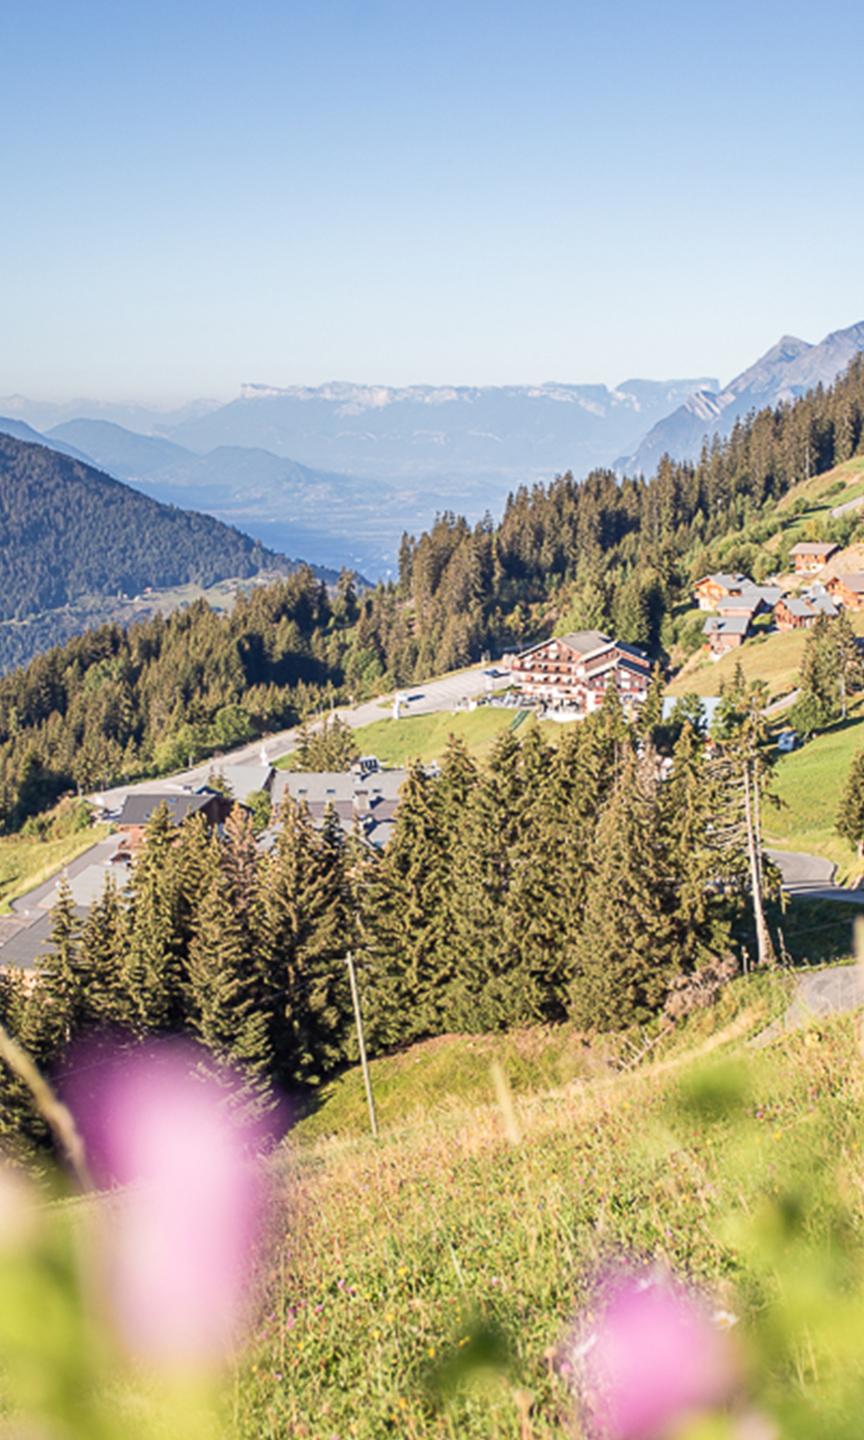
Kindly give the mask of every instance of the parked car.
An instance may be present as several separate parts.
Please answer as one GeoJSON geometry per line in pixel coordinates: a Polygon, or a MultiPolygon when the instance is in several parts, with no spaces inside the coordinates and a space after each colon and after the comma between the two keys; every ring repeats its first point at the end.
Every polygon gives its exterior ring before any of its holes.
{"type": "Polygon", "coordinates": [[[793,751],[799,746],[799,738],[797,734],[794,730],[789,729],[781,732],[777,738],[776,747],[779,753],[787,754],[793,751]]]}

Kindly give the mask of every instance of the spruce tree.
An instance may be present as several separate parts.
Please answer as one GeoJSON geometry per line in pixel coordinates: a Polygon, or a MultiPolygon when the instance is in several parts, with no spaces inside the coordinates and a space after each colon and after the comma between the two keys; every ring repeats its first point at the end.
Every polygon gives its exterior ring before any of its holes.
{"type": "Polygon", "coordinates": [[[137,1032],[183,1030],[186,1015],[186,989],[183,950],[184,932],[179,913],[180,878],[177,872],[176,831],[166,806],[159,804],[148,823],[142,845],[133,867],[126,913],[127,925],[125,986],[131,1002],[131,1024],[137,1032]]]}
{"type": "Polygon", "coordinates": [[[373,873],[365,895],[363,962],[370,1046],[384,1048],[440,1032],[453,972],[453,959],[447,932],[447,898],[445,892],[447,860],[434,793],[435,784],[419,763],[413,763],[402,788],[393,837],[373,873]]]}
{"type": "Polygon", "coordinates": [[[236,909],[231,881],[221,868],[214,873],[209,887],[196,906],[194,930],[188,953],[188,976],[191,1028],[208,1050],[220,1061],[232,1064],[247,1077],[261,1079],[271,1068],[268,1016],[261,1004],[260,989],[249,949],[247,932],[236,909]]]}
{"type": "Polygon", "coordinates": [[[277,1071],[283,1082],[317,1083],[333,1069],[343,1055],[349,1008],[345,971],[339,872],[313,827],[306,807],[287,799],[280,812],[281,828],[274,848],[262,866],[257,911],[257,940],[265,1004],[269,1017],[270,1039],[277,1071]]]}
{"type": "Polygon", "coordinates": [[[864,749],[855,755],[846,779],[837,818],[836,827],[839,833],[854,845],[859,855],[864,854],[864,749]]]}
{"type": "Polygon", "coordinates": [[[573,948],[573,977],[570,989],[570,1013],[574,1023],[587,1029],[614,1030],[650,1018],[662,1005],[669,985],[677,971],[675,898],[669,857],[659,840],[657,779],[650,761],[638,762],[631,753],[626,757],[622,771],[600,815],[592,848],[592,871],[588,884],[581,932],[573,948]]]}

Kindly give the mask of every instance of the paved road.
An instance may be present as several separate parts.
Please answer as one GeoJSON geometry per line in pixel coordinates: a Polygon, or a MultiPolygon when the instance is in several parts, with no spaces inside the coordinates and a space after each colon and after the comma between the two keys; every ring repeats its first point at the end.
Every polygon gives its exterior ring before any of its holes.
{"type": "Polygon", "coordinates": [[[836,868],[830,861],[807,853],[768,850],[767,853],[780,869],[784,891],[793,898],[822,899],[864,906],[864,888],[842,888],[834,879],[836,868]]]}
{"type": "Polygon", "coordinates": [[[754,1047],[761,1048],[790,1030],[802,1028],[820,1017],[852,1011],[864,1005],[864,971],[859,964],[848,964],[823,970],[800,974],[796,979],[794,996],[786,1012],[752,1040],[754,1047]]]}
{"type": "MultiPolygon", "coordinates": [[[[137,791],[158,792],[203,784],[211,772],[221,764],[255,764],[264,759],[270,764],[290,753],[296,747],[298,731],[292,728],[241,747],[218,757],[211,757],[201,764],[170,776],[129,785],[121,785],[88,798],[104,805],[110,810],[120,808],[127,794],[137,791]]],[[[402,707],[402,717],[453,710],[466,700],[507,686],[510,682],[509,674],[502,671],[498,678],[487,681],[480,666],[399,690],[408,701],[402,707]]],[[[339,707],[333,712],[353,729],[391,716],[394,691],[353,707],[339,707]]],[[[324,716],[314,723],[322,723],[324,716]]]]}
{"type": "Polygon", "coordinates": [[[800,695],[800,689],[797,688],[776,700],[773,701],[763,708],[762,714],[768,718],[781,713],[795,704],[800,695]]]}

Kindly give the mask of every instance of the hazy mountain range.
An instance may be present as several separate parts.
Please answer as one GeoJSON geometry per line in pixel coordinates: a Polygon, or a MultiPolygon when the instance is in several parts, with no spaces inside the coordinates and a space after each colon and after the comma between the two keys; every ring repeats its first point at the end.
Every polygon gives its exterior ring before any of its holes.
{"type": "Polygon", "coordinates": [[[700,387],[679,407],[650,430],[632,455],[619,461],[617,467],[626,473],[653,474],[662,456],[667,453],[676,459],[696,459],[706,436],[730,434],[736,420],[752,411],[792,400],[821,384],[830,385],[864,347],[864,321],[842,330],[833,332],[817,345],[788,334],[719,393],[707,387],[700,387]]]}
{"type": "Polygon", "coordinates": [[[626,473],[653,473],[664,451],[678,458],[696,457],[706,436],[729,433],[736,419],[753,409],[791,399],[819,383],[830,384],[864,345],[863,323],[833,333],[817,345],[787,335],[726,387],[707,377],[666,381],[628,380],[617,386],[557,384],[490,387],[382,386],[335,383],[313,387],[244,385],[238,398],[226,404],[201,399],[173,412],[133,405],[73,400],[57,405],[16,396],[0,399],[0,429],[85,459],[163,502],[206,512],[247,532],[268,547],[324,566],[350,566],[373,578],[391,572],[401,532],[425,529],[440,509],[452,508],[475,520],[487,509],[499,513],[510,490],[570,469],[579,477],[595,466],[612,466],[626,473]]]}

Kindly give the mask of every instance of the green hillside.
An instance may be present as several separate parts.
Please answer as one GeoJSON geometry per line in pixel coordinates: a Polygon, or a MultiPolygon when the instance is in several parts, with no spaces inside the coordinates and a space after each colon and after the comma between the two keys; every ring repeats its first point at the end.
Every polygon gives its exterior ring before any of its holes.
{"type": "Polygon", "coordinates": [[[821,855],[837,864],[843,877],[860,874],[862,864],[853,847],[835,832],[835,824],[843,788],[854,755],[864,747],[864,702],[859,702],[845,723],[839,722],[813,738],[798,750],[779,758],[775,768],[774,792],[780,802],[780,809],[770,808],[764,816],[764,828],[768,842],[781,849],[805,851],[821,855]]]}
{"type": "MultiPolygon", "coordinates": [[[[334,1138],[314,1141],[312,1128],[287,1142],[280,1160],[290,1211],[266,1319],[238,1369],[234,1399],[237,1435],[256,1440],[262,1435],[439,1437],[443,1440],[560,1440],[570,1392],[550,1358],[562,1343],[598,1263],[616,1254],[664,1262],[707,1288],[734,1317],[750,1357],[760,1404],[785,1417],[783,1436],[852,1435],[837,1419],[846,1403],[856,1415],[853,1377],[830,1363],[840,1311],[850,1340],[861,1335],[861,1300],[841,1301],[841,1292],[861,1263],[860,1194],[849,1167],[857,1173],[864,1083],[854,1023],[839,1019],[757,1052],[743,1045],[784,1003],[782,985],[760,977],[733,985],[719,1010],[702,1012],[656,1054],[631,1070],[610,1070],[525,1094],[497,1091],[490,1075],[479,1093],[480,1058],[468,1051],[478,1082],[464,1083],[467,1040],[440,1042],[455,1079],[438,1070],[435,1110],[423,1112],[432,1053],[428,1045],[378,1066],[385,1123],[379,1144],[360,1137],[359,1089],[353,1076],[326,1100],[316,1125],[325,1134],[328,1106],[336,1117],[334,1138]],[[805,1303],[810,1360],[801,1368],[798,1343],[805,1303]],[[831,1265],[823,1249],[833,1234],[831,1265]]],[[[514,1061],[511,1036],[497,1050],[505,1073],[514,1061]]]]}

